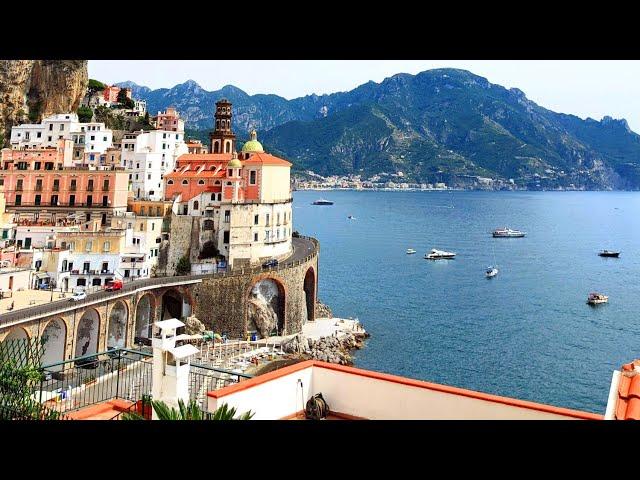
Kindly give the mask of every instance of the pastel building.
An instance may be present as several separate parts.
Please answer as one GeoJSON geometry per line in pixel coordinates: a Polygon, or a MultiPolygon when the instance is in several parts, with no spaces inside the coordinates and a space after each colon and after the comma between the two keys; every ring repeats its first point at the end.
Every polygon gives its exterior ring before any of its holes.
{"type": "Polygon", "coordinates": [[[184,132],[184,120],[180,119],[180,115],[179,114],[174,107],[168,107],[165,112],[159,112],[152,120],[152,124],[159,130],[163,130],[175,132],[184,132]]]}
{"type": "Polygon", "coordinates": [[[3,149],[1,158],[0,183],[4,186],[7,210],[20,218],[37,221],[46,219],[55,223],[67,223],[72,218],[86,222],[98,218],[103,226],[108,225],[113,214],[118,211],[126,211],[129,185],[128,173],[120,167],[105,167],[97,168],[68,166],[67,149],[22,150],[3,149]]]}
{"type": "MultiPolygon", "coordinates": [[[[107,86],[103,91],[103,97],[105,102],[112,103],[118,103],[118,96],[121,90],[121,88],[117,86],[107,86]]],[[[132,98],[132,92],[130,88],[125,88],[126,93],[126,97],[130,99],[132,98]]]]}
{"type": "Polygon", "coordinates": [[[251,140],[245,143],[240,154],[235,152],[235,136],[228,121],[231,117],[231,104],[226,101],[216,103],[215,129],[211,136],[212,142],[211,151],[219,153],[182,155],[178,158],[174,171],[165,175],[165,199],[174,201],[173,211],[174,215],[197,217],[200,248],[209,241],[226,258],[231,266],[254,265],[271,258],[285,259],[291,252],[292,216],[290,182],[290,162],[266,153],[258,140],[255,130],[251,132],[251,140]]]}
{"type": "Polygon", "coordinates": [[[184,141],[184,133],[165,130],[142,131],[128,135],[122,140],[121,165],[129,170],[132,189],[136,198],[158,201],[164,198],[164,185],[163,181],[165,174],[173,171],[177,158],[188,151],[187,147],[184,141]]]}

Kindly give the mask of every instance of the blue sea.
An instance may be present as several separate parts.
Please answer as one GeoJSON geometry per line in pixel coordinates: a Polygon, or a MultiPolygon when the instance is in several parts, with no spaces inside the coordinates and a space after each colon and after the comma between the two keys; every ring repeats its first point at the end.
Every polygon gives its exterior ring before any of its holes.
{"type": "Polygon", "coordinates": [[[357,317],[372,335],[365,347],[354,355],[357,367],[500,395],[604,414],[613,369],[640,356],[640,194],[629,192],[505,192],[295,191],[293,218],[295,229],[320,240],[319,298],[339,317],[357,317]],[[503,225],[528,232],[526,238],[493,239],[490,232],[503,225]],[[422,258],[432,247],[458,253],[454,260],[429,261],[422,258]],[[609,303],[594,308],[585,303],[591,290],[609,294],[609,303]],[[622,250],[619,259],[598,257],[597,252],[602,248],[622,250]],[[485,268],[496,264],[500,273],[493,279],[485,279],[485,268]],[[333,200],[334,206],[311,206],[318,198],[333,200]],[[406,248],[417,249],[416,255],[406,255],[406,248]]]}

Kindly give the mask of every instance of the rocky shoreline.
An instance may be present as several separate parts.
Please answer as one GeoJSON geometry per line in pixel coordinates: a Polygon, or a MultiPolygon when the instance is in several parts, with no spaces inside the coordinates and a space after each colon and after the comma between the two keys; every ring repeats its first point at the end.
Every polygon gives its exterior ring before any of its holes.
{"type": "Polygon", "coordinates": [[[282,347],[285,352],[290,354],[299,356],[300,360],[306,360],[311,359],[343,365],[353,365],[353,360],[350,352],[363,348],[365,339],[371,337],[357,320],[344,320],[331,318],[331,321],[335,320],[335,327],[343,327],[334,331],[332,335],[327,335],[316,338],[311,338],[302,333],[297,335],[283,344],[282,347]]]}

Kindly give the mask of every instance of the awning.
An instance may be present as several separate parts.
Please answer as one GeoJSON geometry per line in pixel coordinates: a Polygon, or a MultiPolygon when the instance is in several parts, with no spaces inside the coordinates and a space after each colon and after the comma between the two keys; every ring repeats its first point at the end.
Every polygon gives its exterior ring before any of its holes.
{"type": "Polygon", "coordinates": [[[49,278],[49,274],[46,272],[36,272],[35,275],[37,279],[40,279],[49,278]]]}

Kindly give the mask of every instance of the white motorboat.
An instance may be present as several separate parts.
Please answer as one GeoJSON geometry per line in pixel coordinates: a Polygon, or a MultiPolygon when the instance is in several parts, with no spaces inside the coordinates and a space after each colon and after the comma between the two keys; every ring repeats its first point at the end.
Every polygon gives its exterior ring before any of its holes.
{"type": "Polygon", "coordinates": [[[504,227],[506,228],[499,228],[493,231],[492,234],[494,238],[518,238],[525,237],[526,233],[518,230],[514,230],[510,228],[504,227]]]}
{"type": "Polygon", "coordinates": [[[349,215],[347,218],[350,220],[354,220],[357,218],[352,215],[349,215]]]}
{"type": "Polygon", "coordinates": [[[415,254],[416,252],[417,251],[411,248],[408,248],[406,252],[408,254],[415,254]]]}
{"type": "Polygon", "coordinates": [[[456,253],[443,251],[435,249],[433,249],[427,254],[425,254],[424,258],[427,259],[433,260],[444,259],[453,259],[456,255],[456,253]]]}
{"type": "Polygon", "coordinates": [[[489,266],[486,271],[485,273],[487,278],[491,278],[496,276],[498,274],[498,270],[496,267],[490,266],[489,266]]]}
{"type": "Polygon", "coordinates": [[[596,305],[606,303],[608,302],[608,296],[605,295],[600,293],[594,292],[593,292],[588,295],[587,303],[591,305],[596,305]]]}

